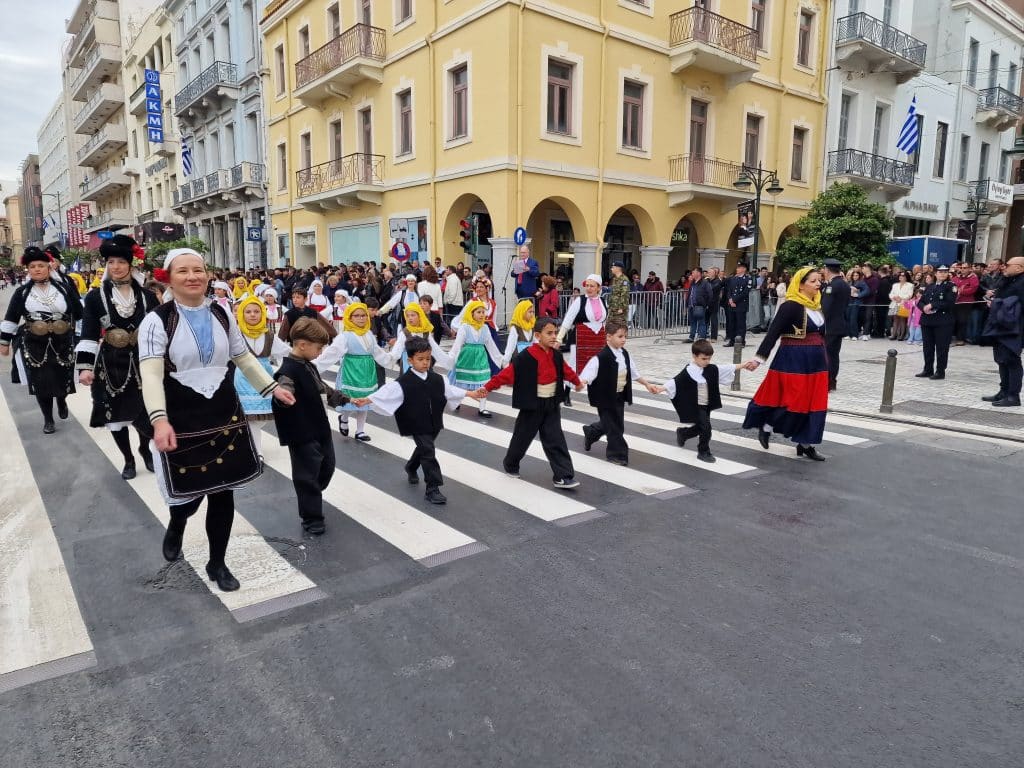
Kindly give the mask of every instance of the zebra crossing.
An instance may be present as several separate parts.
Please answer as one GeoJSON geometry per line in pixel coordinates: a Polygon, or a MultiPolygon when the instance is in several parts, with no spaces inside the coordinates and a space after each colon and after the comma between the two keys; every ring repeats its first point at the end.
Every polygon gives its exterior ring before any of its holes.
{"type": "MultiPolygon", "coordinates": [[[[540,445],[535,441],[521,467],[521,479],[502,473],[499,460],[509,443],[514,415],[509,394],[498,392],[487,400],[495,419],[486,422],[477,416],[476,402],[467,398],[458,414],[448,415],[437,450],[451,501],[447,507],[433,507],[422,500],[422,486],[407,485],[402,466],[414,447],[410,439],[398,435],[393,420],[374,414],[369,419],[369,444],[336,436],[338,469],[324,496],[329,529],[341,518],[360,536],[386,545],[382,550],[419,568],[431,569],[505,544],[499,533],[508,520],[531,521],[528,533],[582,524],[631,511],[630,502],[642,498],[671,503],[721,480],[744,482],[767,473],[791,471],[795,455],[792,446],[777,440],[766,453],[753,438],[717,430],[711,443],[719,462],[710,465],[696,460],[695,451],[675,445],[677,423],[666,399],[638,396],[627,414],[627,439],[635,459],[625,468],[604,461],[604,443],[597,443],[589,453],[583,450],[582,426],[593,419],[593,410],[577,397],[562,415],[573,464],[584,485],[570,493],[550,487],[550,471],[540,445]]],[[[0,506],[0,553],[20,548],[29,552],[14,563],[20,577],[11,579],[6,568],[0,594],[0,691],[96,664],[95,655],[73,587],[74,566],[65,569],[55,534],[47,523],[43,500],[36,495],[35,502],[0,506]],[[46,634],[52,643],[38,642],[40,623],[53,614],[62,616],[62,632],[46,634]],[[12,520],[6,510],[15,508],[32,522],[29,532],[13,530],[25,522],[12,520]]],[[[211,596],[237,622],[247,622],[330,597],[332,592],[270,544],[271,535],[246,517],[247,503],[240,501],[227,560],[242,584],[240,592],[222,593],[203,577],[207,548],[201,510],[187,528],[181,565],[197,573],[211,596]]],[[[74,427],[95,450],[88,451],[100,472],[120,472],[122,458],[105,430],[88,428],[90,401],[84,391],[68,399],[74,427]]],[[[288,449],[278,446],[272,426],[264,428],[263,449],[267,473],[250,487],[272,488],[283,497],[291,497],[288,449]]],[[[871,432],[893,435],[894,425],[850,419],[829,421],[842,430],[829,432],[829,440],[838,451],[856,451],[876,443],[871,432]]],[[[128,485],[140,504],[164,527],[168,516],[152,474],[143,471],[128,485]]],[[[0,467],[0,494],[21,493],[33,480],[26,458],[0,467]]],[[[715,413],[716,427],[731,428],[743,418],[738,408],[731,405],[715,413]]],[[[4,403],[0,400],[0,430],[17,431],[4,403]]],[[[323,539],[305,540],[304,547],[331,548],[331,529],[323,539]]],[[[292,502],[278,513],[293,516],[294,537],[302,538],[292,502]]],[[[163,567],[157,538],[153,540],[153,569],[163,567]]]]}

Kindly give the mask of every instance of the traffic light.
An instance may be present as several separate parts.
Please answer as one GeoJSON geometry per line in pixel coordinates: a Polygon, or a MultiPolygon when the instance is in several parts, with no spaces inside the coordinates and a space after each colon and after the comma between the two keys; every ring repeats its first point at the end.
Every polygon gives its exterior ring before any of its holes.
{"type": "Polygon", "coordinates": [[[473,254],[472,231],[472,227],[471,222],[467,219],[461,219],[459,223],[460,235],[460,246],[465,253],[469,254],[473,254]]]}

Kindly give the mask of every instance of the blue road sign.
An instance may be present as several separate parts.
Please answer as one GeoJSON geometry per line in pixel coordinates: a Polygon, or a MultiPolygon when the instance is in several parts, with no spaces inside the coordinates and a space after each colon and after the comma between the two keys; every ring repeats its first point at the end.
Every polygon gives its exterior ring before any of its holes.
{"type": "Polygon", "coordinates": [[[515,244],[521,246],[525,244],[527,239],[527,230],[523,227],[518,227],[514,232],[514,240],[515,244]]]}
{"type": "Polygon", "coordinates": [[[114,232],[107,230],[101,230],[96,233],[98,238],[102,240],[106,240],[114,238],[114,232]]]}

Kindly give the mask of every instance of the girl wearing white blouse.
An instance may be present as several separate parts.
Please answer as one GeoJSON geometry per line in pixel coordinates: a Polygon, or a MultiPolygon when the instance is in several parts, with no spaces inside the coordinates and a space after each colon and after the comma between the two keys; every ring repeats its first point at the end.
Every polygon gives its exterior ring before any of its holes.
{"type": "Polygon", "coordinates": [[[233,317],[205,298],[207,271],[202,257],[194,249],[172,249],[165,259],[162,277],[169,283],[174,299],[148,314],[139,329],[140,370],[146,409],[154,431],[153,446],[161,457],[155,465],[159,488],[170,509],[170,519],[163,543],[163,556],[171,562],[180,556],[183,535],[188,518],[196,512],[204,497],[208,501],[206,524],[210,552],[206,573],[224,591],[238,590],[239,584],[224,562],[234,514],[233,491],[259,476],[262,470],[228,364],[233,362],[257,392],[290,406],[295,401],[290,392],[280,389],[260,364],[243,337],[233,317]]]}

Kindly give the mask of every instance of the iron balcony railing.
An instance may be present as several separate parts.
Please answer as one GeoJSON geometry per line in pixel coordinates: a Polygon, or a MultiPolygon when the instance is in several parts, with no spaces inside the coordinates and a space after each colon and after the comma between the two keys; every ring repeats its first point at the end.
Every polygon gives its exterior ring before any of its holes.
{"type": "Polygon", "coordinates": [[[87,143],[80,148],[77,153],[77,159],[80,161],[91,153],[96,146],[109,140],[115,140],[108,132],[106,126],[92,136],[87,143]]]}
{"type": "Polygon", "coordinates": [[[981,90],[978,94],[978,109],[987,110],[1003,110],[1019,116],[1024,116],[1024,100],[1020,96],[1001,86],[981,90]]]}
{"type": "Polygon", "coordinates": [[[673,14],[670,18],[670,45],[674,47],[691,42],[700,42],[736,56],[753,63],[757,62],[758,35],[756,30],[728,18],[699,7],[693,7],[673,14]]]}
{"type": "Polygon", "coordinates": [[[383,183],[382,175],[385,156],[359,153],[355,153],[330,161],[296,171],[298,197],[304,197],[356,185],[374,185],[383,183]]]}
{"type": "Polygon", "coordinates": [[[212,193],[221,190],[221,180],[222,178],[220,169],[211,173],[207,174],[205,181],[206,189],[206,193],[212,193]]]}
{"type": "Polygon", "coordinates": [[[383,62],[386,55],[386,37],[384,29],[360,23],[348,29],[308,56],[296,63],[296,88],[300,88],[328,74],[343,65],[357,58],[368,58],[383,62]]]}
{"type": "Polygon", "coordinates": [[[192,198],[203,196],[206,192],[205,185],[205,177],[200,177],[193,180],[191,188],[192,192],[192,198]]]}
{"type": "Polygon", "coordinates": [[[743,167],[741,164],[705,156],[688,153],[669,157],[669,163],[670,181],[676,183],[702,184],[712,186],[732,189],[743,167]]]}
{"type": "Polygon", "coordinates": [[[246,161],[234,166],[231,170],[231,184],[233,188],[248,183],[262,183],[265,179],[265,165],[254,163],[246,161]]]}
{"type": "Polygon", "coordinates": [[[914,186],[915,170],[913,164],[859,150],[849,148],[829,152],[828,161],[828,176],[849,175],[895,185],[910,187],[914,186]]]}
{"type": "Polygon", "coordinates": [[[226,62],[217,61],[192,80],[181,90],[175,95],[175,113],[180,113],[214,88],[221,85],[235,85],[237,81],[237,65],[226,62]]]}
{"type": "Polygon", "coordinates": [[[925,43],[866,13],[860,12],[839,19],[837,23],[837,44],[862,40],[890,53],[909,61],[921,67],[925,65],[927,47],[925,43]]]}

